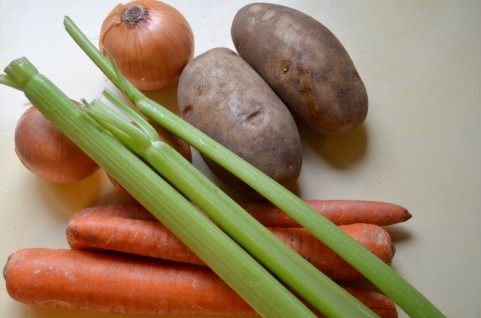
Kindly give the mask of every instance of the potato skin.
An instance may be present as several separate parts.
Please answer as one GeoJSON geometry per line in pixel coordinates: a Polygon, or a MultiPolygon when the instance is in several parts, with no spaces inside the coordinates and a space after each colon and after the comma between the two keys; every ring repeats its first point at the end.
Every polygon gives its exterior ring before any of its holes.
{"type": "Polygon", "coordinates": [[[315,131],[328,135],[345,133],[361,125],[367,115],[368,101],[366,89],[350,57],[343,46],[335,36],[319,22],[311,17],[294,9],[275,4],[255,3],[241,8],[235,15],[231,29],[231,36],[238,54],[256,70],[281,98],[297,117],[315,131]]]}
{"type": "MultiPolygon", "coordinates": [[[[287,187],[292,186],[297,180],[302,166],[302,150],[300,138],[294,118],[285,105],[262,78],[241,58],[233,51],[227,48],[218,47],[210,50],[194,58],[184,69],[179,80],[177,97],[181,117],[274,179],[287,187]]],[[[207,158],[203,157],[210,169],[223,181],[228,185],[244,194],[254,194],[253,190],[227,171],[207,158]]]]}

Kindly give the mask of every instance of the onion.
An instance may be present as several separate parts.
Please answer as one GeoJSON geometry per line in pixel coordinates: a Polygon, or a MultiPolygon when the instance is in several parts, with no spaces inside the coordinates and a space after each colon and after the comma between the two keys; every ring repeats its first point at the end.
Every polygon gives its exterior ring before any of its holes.
{"type": "Polygon", "coordinates": [[[22,163],[31,171],[43,179],[53,183],[65,184],[79,181],[91,175],[98,169],[98,165],[77,146],[65,135],[59,130],[34,107],[29,107],[20,118],[15,129],[15,150],[22,163]]]}
{"type": "Polygon", "coordinates": [[[101,52],[105,55],[109,52],[120,70],[129,81],[140,90],[156,90],[164,88],[177,81],[184,67],[194,55],[194,39],[191,27],[182,14],[176,9],[162,2],[153,0],[135,0],[124,5],[119,4],[109,13],[102,24],[99,44],[101,52]]]}

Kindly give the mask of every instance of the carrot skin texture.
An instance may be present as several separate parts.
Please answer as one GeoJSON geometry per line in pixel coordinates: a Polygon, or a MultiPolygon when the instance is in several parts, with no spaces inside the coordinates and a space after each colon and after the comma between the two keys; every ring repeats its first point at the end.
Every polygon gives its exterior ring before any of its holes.
{"type": "Polygon", "coordinates": [[[227,315],[254,316],[254,310],[208,268],[165,263],[113,255],[72,250],[56,250],[37,248],[17,251],[9,259],[4,271],[7,284],[7,290],[11,297],[25,304],[41,307],[97,312],[148,315],[227,315]]]}
{"type": "MultiPolygon", "coordinates": [[[[46,308],[76,310],[91,312],[116,313],[136,315],[170,315],[235,316],[258,317],[255,311],[209,269],[204,267],[165,262],[160,262],[149,259],[64,249],[31,248],[17,251],[9,257],[3,272],[7,285],[7,291],[11,297],[27,305],[46,308]]],[[[382,318],[397,318],[395,303],[381,293],[349,287],[342,287],[368,306],[382,318]]]]}
{"type": "MultiPolygon", "coordinates": [[[[376,201],[354,200],[305,200],[306,203],[323,215],[336,225],[344,225],[358,223],[365,223],[385,226],[408,221],[412,216],[407,209],[399,205],[385,202],[376,201]]],[[[300,225],[285,213],[269,202],[256,202],[244,201],[239,203],[243,208],[264,225],[270,227],[300,227],[300,225]]],[[[101,213],[97,211],[100,208],[105,215],[109,215],[113,214],[117,215],[121,214],[129,218],[148,220],[156,220],[147,210],[140,205],[136,204],[130,204],[126,205],[108,205],[97,207],[91,207],[75,212],[84,215],[91,213],[101,213]]]]}
{"type": "MultiPolygon", "coordinates": [[[[337,225],[344,225],[356,223],[365,223],[374,224],[382,226],[390,225],[407,221],[412,217],[408,210],[402,206],[386,202],[361,200],[305,200],[305,202],[332,222],[337,225]]],[[[300,225],[277,207],[269,202],[240,202],[240,205],[263,224],[272,227],[300,227],[300,225]]]]}
{"type": "MultiPolygon", "coordinates": [[[[85,250],[108,250],[145,256],[190,264],[205,266],[203,262],[165,227],[160,222],[142,219],[133,219],[125,215],[125,210],[135,214],[137,210],[120,209],[117,217],[114,209],[110,208],[104,212],[100,209],[85,211],[73,215],[68,223],[66,234],[68,243],[72,249],[85,250]]],[[[302,228],[267,228],[286,244],[331,278],[335,280],[355,280],[363,278],[361,274],[306,230],[302,228]]],[[[340,228],[366,247],[385,262],[390,264],[394,256],[395,250],[389,235],[382,227],[371,224],[352,224],[350,225],[341,225],[340,228]]]]}
{"type": "Polygon", "coordinates": [[[345,289],[371,309],[382,318],[397,318],[398,316],[396,306],[394,302],[386,296],[384,294],[374,291],[367,290],[350,287],[342,287],[345,289]]]}
{"type": "MultiPolygon", "coordinates": [[[[285,243],[333,280],[341,281],[354,280],[359,280],[364,278],[361,274],[329,248],[306,230],[302,228],[269,228],[273,233],[285,243]]],[[[395,253],[395,249],[388,232],[381,227],[373,224],[355,223],[357,224],[339,225],[340,228],[386,263],[390,265],[395,253]]]]}
{"type": "Polygon", "coordinates": [[[163,225],[157,221],[140,220],[114,216],[97,216],[93,215],[88,217],[74,218],[70,220],[66,231],[67,241],[71,249],[93,251],[112,251],[132,254],[166,260],[195,265],[206,266],[206,264],[178,239],[163,225]]]}

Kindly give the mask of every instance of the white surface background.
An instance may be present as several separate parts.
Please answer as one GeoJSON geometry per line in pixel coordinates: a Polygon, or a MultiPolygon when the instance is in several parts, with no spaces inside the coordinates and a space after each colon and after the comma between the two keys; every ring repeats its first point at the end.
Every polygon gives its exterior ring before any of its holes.
{"type": "MultiPolygon", "coordinates": [[[[481,1],[308,1],[278,1],[283,4],[309,13],[328,27],[346,47],[367,87],[370,100],[369,114],[364,126],[344,136],[324,138],[303,131],[305,155],[305,162],[299,183],[299,195],[305,198],[382,200],[404,205],[414,216],[406,223],[389,228],[398,249],[392,266],[450,317],[481,317],[480,289],[481,285],[480,265],[481,151],[479,139],[481,135],[481,18],[481,1]]],[[[67,219],[73,211],[102,202],[113,202],[119,200],[101,172],[80,183],[68,186],[51,185],[36,178],[21,165],[14,152],[13,136],[16,122],[29,103],[21,92],[2,86],[0,90],[0,261],[5,262],[9,254],[20,248],[33,247],[66,247],[64,232],[67,219]]],[[[64,30],[62,22],[65,15],[70,15],[92,41],[97,44],[101,22],[118,1],[52,1],[0,0],[0,65],[2,69],[13,59],[26,55],[46,75],[74,99],[97,97],[103,87],[110,85],[64,30]]],[[[172,1],[171,4],[180,10],[190,22],[196,38],[196,55],[216,46],[233,47],[230,37],[230,25],[235,12],[248,1],[172,1]]],[[[126,317],[114,315],[98,315],[29,308],[10,299],[3,286],[0,290],[0,317],[126,317]]],[[[175,85],[155,96],[167,106],[175,106],[175,85]]],[[[204,169],[197,156],[196,163],[204,169]]]]}

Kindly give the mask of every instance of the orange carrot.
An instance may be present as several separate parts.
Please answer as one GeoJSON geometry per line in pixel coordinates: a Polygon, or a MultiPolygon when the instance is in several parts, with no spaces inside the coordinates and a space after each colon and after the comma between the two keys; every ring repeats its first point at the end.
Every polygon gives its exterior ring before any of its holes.
{"type": "Polygon", "coordinates": [[[378,292],[350,287],[346,287],[342,287],[348,291],[348,292],[374,311],[378,315],[383,318],[398,318],[397,311],[395,305],[393,301],[383,294],[378,292]]]}
{"type": "MultiPolygon", "coordinates": [[[[351,200],[305,200],[306,203],[337,225],[344,225],[356,223],[365,223],[374,224],[382,226],[389,225],[406,221],[410,219],[412,215],[404,207],[390,203],[375,201],[351,200]]],[[[243,207],[260,222],[264,225],[270,227],[300,227],[300,225],[286,214],[269,202],[250,202],[244,201],[239,203],[243,207]]],[[[109,215],[111,212],[118,216],[120,212],[124,217],[147,220],[156,220],[148,211],[141,206],[136,204],[129,205],[116,205],[87,208],[78,213],[87,215],[93,211],[97,214],[101,212],[96,209],[100,209],[104,215],[109,215]]]]}
{"type": "Polygon", "coordinates": [[[196,265],[206,266],[206,264],[199,258],[181,241],[169,230],[158,221],[150,221],[113,216],[97,216],[93,215],[87,217],[71,218],[68,224],[66,232],[67,242],[72,249],[81,250],[89,250],[94,251],[98,250],[113,251],[151,257],[161,259],[196,265]]]}
{"type": "Polygon", "coordinates": [[[111,255],[71,250],[56,250],[36,248],[17,251],[10,257],[4,270],[8,293],[13,298],[25,304],[41,307],[127,314],[150,315],[226,315],[253,316],[253,309],[208,268],[165,263],[111,255]]]}
{"type": "MultiPolygon", "coordinates": [[[[302,228],[270,228],[273,233],[294,250],[310,262],[321,271],[334,280],[356,280],[361,279],[364,277],[350,265],[306,230],[302,228]]],[[[340,228],[386,263],[390,265],[395,253],[395,248],[387,231],[380,226],[372,224],[356,223],[357,224],[339,225],[340,228]]]]}
{"type": "MultiPolygon", "coordinates": [[[[133,215],[126,215],[125,210],[134,215],[135,211],[119,207],[118,214],[112,206],[105,210],[100,207],[96,209],[82,210],[71,217],[67,227],[67,240],[71,248],[83,250],[107,250],[134,254],[185,263],[205,266],[205,264],[164,226],[155,220],[129,218],[133,215]]],[[[347,280],[362,279],[361,274],[306,230],[302,228],[267,228],[294,250],[331,278],[337,280],[347,280]]],[[[352,224],[339,227],[371,251],[389,265],[393,257],[395,250],[388,233],[382,227],[371,224],[352,224]]]]}
{"type": "MultiPolygon", "coordinates": [[[[376,224],[381,226],[390,225],[406,221],[413,216],[404,207],[391,203],[375,201],[353,200],[305,200],[306,203],[337,225],[343,225],[357,223],[363,223],[376,224]]],[[[299,227],[299,224],[282,211],[272,204],[268,202],[242,202],[239,204],[262,223],[266,226],[275,227],[299,227]]]]}
{"type": "MultiPolygon", "coordinates": [[[[136,315],[170,315],[239,316],[258,317],[253,309],[208,268],[123,256],[72,250],[58,250],[39,248],[19,250],[11,255],[3,271],[9,295],[24,304],[41,307],[98,312],[118,313],[136,315]]],[[[367,305],[383,318],[397,318],[396,308],[393,302],[384,295],[377,292],[345,287],[351,294],[367,305]]]]}

